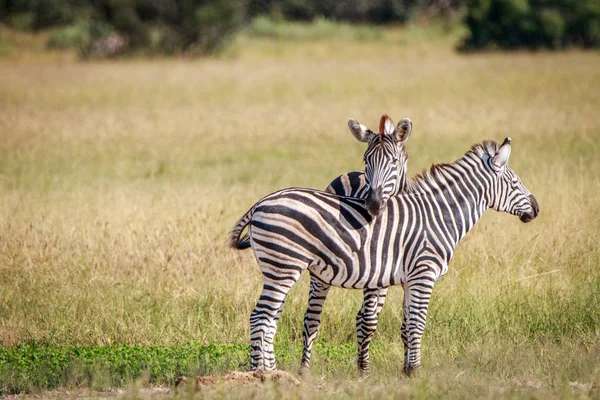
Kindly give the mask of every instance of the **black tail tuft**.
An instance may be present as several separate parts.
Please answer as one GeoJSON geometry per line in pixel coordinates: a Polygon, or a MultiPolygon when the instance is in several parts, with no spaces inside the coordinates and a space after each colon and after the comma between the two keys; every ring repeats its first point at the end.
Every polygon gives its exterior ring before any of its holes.
{"type": "Polygon", "coordinates": [[[251,247],[250,240],[250,238],[248,234],[246,234],[238,241],[237,245],[237,249],[241,250],[246,249],[251,247]]]}
{"type": "Polygon", "coordinates": [[[252,213],[252,209],[249,212],[245,214],[243,218],[238,221],[233,229],[230,234],[228,243],[229,247],[234,249],[243,250],[251,247],[249,234],[247,232],[242,238],[242,232],[249,223],[251,219],[252,213]]]}

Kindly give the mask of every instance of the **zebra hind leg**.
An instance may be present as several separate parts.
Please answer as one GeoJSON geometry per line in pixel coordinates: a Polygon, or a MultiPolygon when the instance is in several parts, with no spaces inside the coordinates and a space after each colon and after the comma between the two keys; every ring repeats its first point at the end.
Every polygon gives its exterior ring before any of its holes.
{"type": "Polygon", "coordinates": [[[307,371],[310,363],[312,347],[317,335],[318,330],[320,326],[322,309],[328,293],[331,286],[324,283],[311,275],[310,287],[307,311],[306,312],[304,318],[303,336],[304,346],[300,373],[307,371]]]}
{"type": "Polygon", "coordinates": [[[405,285],[404,302],[404,313],[402,327],[402,339],[404,343],[404,371],[406,375],[410,376],[414,375],[421,366],[420,350],[422,337],[424,332],[428,308],[435,280],[435,277],[421,276],[405,285]]]}
{"type": "Polygon", "coordinates": [[[364,299],[363,304],[356,318],[356,322],[358,349],[358,355],[357,362],[359,370],[364,373],[368,371],[370,366],[369,348],[372,338],[376,331],[378,321],[378,317],[384,304],[388,288],[383,289],[365,289],[363,293],[364,299]]]}
{"type": "Polygon", "coordinates": [[[277,329],[277,325],[281,315],[285,302],[286,301],[282,302],[276,315],[274,319],[274,323],[269,330],[266,336],[265,345],[265,370],[276,370],[276,365],[274,351],[274,337],[277,329]]]}
{"type": "Polygon", "coordinates": [[[263,290],[256,306],[250,316],[250,345],[251,349],[250,370],[270,370],[275,369],[275,361],[273,347],[273,343],[277,327],[277,321],[287,295],[290,289],[300,276],[300,269],[277,279],[264,277],[263,290]]]}

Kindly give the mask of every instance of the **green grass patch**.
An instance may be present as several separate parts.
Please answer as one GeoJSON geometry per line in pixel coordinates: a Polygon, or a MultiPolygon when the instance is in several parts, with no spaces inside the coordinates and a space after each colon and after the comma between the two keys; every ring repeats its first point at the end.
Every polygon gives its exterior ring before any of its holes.
{"type": "Polygon", "coordinates": [[[189,376],[222,373],[230,369],[244,369],[249,358],[249,347],[245,344],[204,345],[196,343],[169,346],[164,345],[146,346],[128,345],[124,344],[108,346],[72,346],[26,343],[11,347],[0,347],[0,394],[28,393],[60,387],[85,387],[95,389],[111,387],[121,387],[141,378],[150,384],[172,385],[177,377],[185,375],[189,376]]]}
{"type": "MultiPolygon", "coordinates": [[[[59,388],[86,388],[98,390],[122,387],[142,379],[144,385],[165,386],[172,386],[179,376],[221,375],[229,370],[248,370],[250,353],[248,344],[224,344],[206,345],[194,342],[175,345],[130,345],[124,344],[100,346],[72,346],[31,342],[9,347],[0,347],[0,395],[30,393],[59,388]]],[[[356,346],[352,343],[333,345],[318,343],[314,349],[315,355],[324,362],[346,369],[352,368],[355,361],[356,346]]],[[[298,342],[286,344],[280,342],[276,347],[277,364],[284,369],[293,370],[298,368],[302,345],[298,342]]],[[[375,345],[376,353],[381,346],[375,345]]]]}
{"type": "Polygon", "coordinates": [[[361,41],[369,41],[384,39],[384,31],[381,27],[370,25],[354,25],[346,23],[337,22],[322,18],[318,18],[310,23],[305,23],[285,21],[276,21],[267,17],[260,16],[254,19],[244,31],[250,37],[269,38],[283,40],[318,40],[332,38],[343,38],[361,41]]]}

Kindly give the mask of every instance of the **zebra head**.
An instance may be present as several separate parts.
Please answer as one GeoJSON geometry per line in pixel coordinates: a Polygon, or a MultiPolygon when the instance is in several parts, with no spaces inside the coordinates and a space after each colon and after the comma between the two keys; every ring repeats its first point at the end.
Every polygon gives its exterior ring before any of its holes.
{"type": "Polygon", "coordinates": [[[535,198],[523,184],[520,178],[507,164],[511,151],[511,138],[507,137],[495,153],[489,160],[489,165],[496,177],[492,186],[492,195],[490,201],[490,206],[497,211],[503,211],[518,216],[522,222],[530,222],[538,216],[539,212],[539,206],[535,198]]]}
{"type": "Polygon", "coordinates": [[[349,119],[348,123],[350,130],[357,140],[369,143],[364,155],[365,171],[365,180],[369,186],[369,190],[366,200],[366,207],[370,215],[374,217],[380,214],[385,207],[387,200],[393,195],[404,190],[407,181],[406,170],[408,158],[404,145],[412,130],[412,123],[410,119],[404,118],[395,126],[391,118],[387,115],[382,115],[380,122],[379,132],[375,133],[353,119],[349,119]]]}

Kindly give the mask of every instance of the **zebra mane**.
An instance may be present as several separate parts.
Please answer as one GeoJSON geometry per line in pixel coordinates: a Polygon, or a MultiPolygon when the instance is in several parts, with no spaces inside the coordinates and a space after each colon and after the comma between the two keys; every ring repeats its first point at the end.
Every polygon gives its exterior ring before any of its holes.
{"type": "Polygon", "coordinates": [[[476,143],[466,152],[464,156],[452,163],[440,163],[432,164],[430,168],[417,175],[408,182],[406,192],[411,193],[426,191],[429,191],[433,188],[445,186],[446,178],[441,178],[441,173],[444,169],[451,168],[455,165],[463,162],[467,159],[478,159],[485,160],[495,155],[500,146],[497,142],[490,140],[486,140],[481,143],[476,143]]]}

